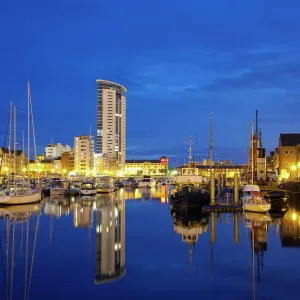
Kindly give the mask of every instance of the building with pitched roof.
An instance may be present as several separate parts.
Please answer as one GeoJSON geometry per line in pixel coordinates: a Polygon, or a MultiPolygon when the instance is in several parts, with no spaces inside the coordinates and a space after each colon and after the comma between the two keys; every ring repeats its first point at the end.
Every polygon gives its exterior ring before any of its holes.
{"type": "Polygon", "coordinates": [[[16,150],[16,154],[12,149],[11,151],[11,155],[9,155],[9,151],[7,148],[1,147],[0,148],[0,175],[3,175],[8,173],[10,167],[11,173],[21,174],[23,172],[27,165],[27,158],[23,150],[16,150]],[[16,159],[15,161],[16,163],[14,168],[14,166],[14,155],[16,155],[16,159]]]}
{"type": "Polygon", "coordinates": [[[277,158],[276,165],[278,168],[278,172],[281,179],[286,178],[292,178],[299,177],[300,169],[300,133],[283,133],[285,134],[280,134],[278,146],[278,155],[275,157],[277,158]]]}

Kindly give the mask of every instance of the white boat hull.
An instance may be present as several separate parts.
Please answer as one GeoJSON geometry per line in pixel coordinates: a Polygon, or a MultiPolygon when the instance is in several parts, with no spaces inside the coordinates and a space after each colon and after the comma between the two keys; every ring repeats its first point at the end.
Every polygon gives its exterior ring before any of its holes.
{"type": "Polygon", "coordinates": [[[97,194],[97,190],[80,190],[80,194],[83,195],[96,195],[97,194]]]}
{"type": "Polygon", "coordinates": [[[31,193],[29,194],[21,195],[17,195],[9,194],[11,195],[0,196],[0,205],[14,205],[29,204],[39,202],[41,199],[41,194],[39,193],[31,193]]]}
{"type": "Polygon", "coordinates": [[[243,203],[243,209],[246,211],[262,213],[264,213],[268,212],[271,208],[271,204],[267,203],[263,204],[251,203],[243,203]]]}

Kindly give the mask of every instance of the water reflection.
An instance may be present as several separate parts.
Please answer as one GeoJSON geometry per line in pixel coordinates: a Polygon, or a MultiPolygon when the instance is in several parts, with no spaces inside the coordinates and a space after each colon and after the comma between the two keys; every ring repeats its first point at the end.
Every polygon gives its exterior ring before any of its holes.
{"type": "Polygon", "coordinates": [[[122,196],[126,199],[130,199],[134,200],[136,199],[140,199],[144,202],[155,200],[159,199],[162,204],[167,204],[169,200],[170,192],[170,187],[168,186],[162,186],[159,188],[154,187],[152,188],[144,188],[140,189],[136,188],[137,189],[128,188],[124,188],[119,191],[120,195],[121,196],[122,196]]]}
{"type": "MultiPolygon", "coordinates": [[[[93,201],[96,198],[92,197],[91,198],[93,199],[86,199],[82,200],[82,198],[80,202],[75,202],[73,205],[73,221],[74,227],[79,228],[92,228],[93,224],[93,201]]],[[[84,198],[88,197],[90,196],[84,196],[84,198]]]]}
{"type": "MultiPolygon", "coordinates": [[[[0,264],[0,281],[3,287],[0,291],[0,299],[53,299],[56,293],[72,293],[65,286],[72,284],[81,284],[82,291],[91,299],[103,298],[119,299],[123,296],[133,299],[141,299],[148,281],[153,282],[153,290],[158,296],[163,285],[173,299],[180,292],[198,296],[204,286],[214,299],[222,299],[213,290],[225,289],[229,292],[236,293],[236,287],[230,285],[228,277],[236,276],[234,281],[243,293],[235,298],[224,295],[224,299],[246,299],[252,293],[252,299],[263,299],[267,293],[272,298],[278,291],[275,286],[281,271],[285,269],[285,274],[294,274],[295,278],[289,277],[289,282],[295,282],[296,286],[300,279],[296,272],[300,266],[298,262],[300,251],[286,247],[300,247],[300,202],[298,198],[292,199],[288,211],[269,214],[245,213],[203,213],[200,208],[188,208],[183,206],[165,205],[169,200],[170,188],[164,185],[160,188],[142,189],[121,189],[115,193],[98,195],[93,197],[46,198],[42,205],[30,205],[0,208],[1,257],[0,264]],[[134,291],[141,294],[136,298],[123,287],[128,285],[134,285],[134,291]],[[174,286],[170,282],[176,283],[179,275],[184,283],[174,291],[174,286]],[[40,273],[48,275],[43,280],[43,291],[40,287],[40,273]],[[54,221],[56,242],[52,244],[54,221]],[[199,286],[194,282],[199,282],[199,276],[203,285],[199,286]],[[270,290],[269,285],[273,285],[276,292],[270,290]],[[56,287],[57,281],[65,283],[56,287]],[[50,247],[49,244],[49,222],[50,224],[50,247]],[[195,266],[201,265],[201,272],[195,266]],[[125,213],[129,216],[125,222],[125,213]],[[50,269],[56,270],[54,275],[50,269]],[[127,230],[125,237],[125,223],[127,230]]],[[[69,299],[81,299],[85,297],[74,292],[69,299]]],[[[282,295],[276,299],[285,299],[282,295]]]]}
{"type": "Polygon", "coordinates": [[[282,220],[281,229],[281,243],[283,247],[300,247],[300,212],[292,208],[284,215],[284,216],[282,220]]]}
{"type": "Polygon", "coordinates": [[[125,275],[125,206],[124,199],[116,198],[110,194],[104,194],[97,197],[96,204],[96,276],[95,283],[100,284],[120,278],[125,275]]]}
{"type": "Polygon", "coordinates": [[[1,236],[1,264],[3,268],[4,280],[6,282],[5,289],[6,299],[17,299],[21,298],[28,299],[30,295],[30,291],[33,274],[33,269],[39,224],[41,211],[41,204],[29,204],[27,205],[20,205],[4,207],[0,207],[0,216],[5,220],[5,232],[6,238],[5,247],[6,265],[4,268],[4,257],[2,239],[2,233],[1,236]],[[15,276],[19,274],[23,274],[20,276],[15,276]]]}
{"type": "Polygon", "coordinates": [[[185,206],[176,206],[172,205],[170,208],[174,224],[174,232],[181,236],[182,242],[188,244],[190,272],[192,269],[192,253],[193,249],[198,241],[199,236],[208,231],[209,213],[201,213],[201,208],[189,208],[185,206]]]}

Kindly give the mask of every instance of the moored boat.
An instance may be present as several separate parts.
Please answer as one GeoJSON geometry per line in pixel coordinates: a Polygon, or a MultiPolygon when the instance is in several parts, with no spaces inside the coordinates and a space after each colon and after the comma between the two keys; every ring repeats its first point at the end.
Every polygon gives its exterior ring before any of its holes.
{"type": "Polygon", "coordinates": [[[85,182],[81,184],[80,190],[80,194],[83,195],[96,195],[97,193],[97,191],[95,187],[93,182],[85,182]]]}
{"type": "Polygon", "coordinates": [[[271,208],[271,205],[268,200],[267,200],[261,195],[260,190],[258,185],[246,184],[248,185],[244,185],[243,189],[242,200],[243,209],[246,211],[250,211],[255,212],[264,213],[268,212],[271,208]]]}
{"type": "Polygon", "coordinates": [[[155,187],[156,183],[156,181],[150,176],[145,175],[139,182],[138,185],[139,188],[150,188],[155,187]]]}
{"type": "Polygon", "coordinates": [[[206,188],[205,178],[203,176],[199,175],[198,170],[195,166],[193,162],[192,155],[192,142],[191,135],[189,140],[190,144],[189,152],[190,152],[188,165],[179,169],[179,174],[175,178],[176,187],[172,190],[171,195],[171,201],[178,204],[187,205],[209,205],[210,201],[210,192],[206,188]]]}

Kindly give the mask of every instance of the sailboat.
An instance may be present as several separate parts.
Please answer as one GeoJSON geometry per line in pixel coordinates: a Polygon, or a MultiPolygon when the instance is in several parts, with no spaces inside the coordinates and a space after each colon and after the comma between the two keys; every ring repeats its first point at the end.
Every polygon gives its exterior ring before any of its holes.
{"type": "MultiPolygon", "coordinates": [[[[33,135],[34,133],[34,128],[33,119],[31,98],[30,89],[30,84],[28,81],[28,168],[27,166],[28,171],[27,186],[23,185],[20,189],[16,189],[16,184],[14,184],[14,188],[12,190],[10,181],[11,171],[11,161],[10,163],[9,170],[8,191],[4,195],[0,195],[0,205],[19,205],[26,204],[35,203],[41,200],[41,192],[36,189],[31,187],[30,182],[29,166],[30,158],[30,117],[32,117],[32,123],[33,135]]],[[[14,107],[14,181],[16,177],[16,133],[16,107],[14,107]]],[[[10,117],[10,132],[9,151],[9,155],[11,155],[11,151],[10,146],[11,142],[12,116],[12,104],[11,102],[10,117]]],[[[34,137],[34,145],[35,143],[35,135],[34,137]]]]}
{"type": "Polygon", "coordinates": [[[271,208],[271,204],[260,194],[260,189],[258,185],[254,185],[254,167],[253,160],[254,162],[253,131],[253,122],[251,122],[251,131],[250,133],[251,137],[250,142],[251,156],[251,183],[243,186],[242,203],[243,209],[246,211],[256,212],[260,213],[264,213],[268,212],[271,208]]]}

